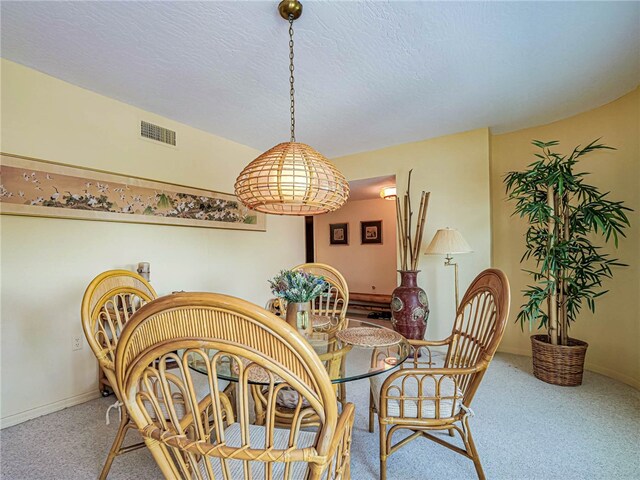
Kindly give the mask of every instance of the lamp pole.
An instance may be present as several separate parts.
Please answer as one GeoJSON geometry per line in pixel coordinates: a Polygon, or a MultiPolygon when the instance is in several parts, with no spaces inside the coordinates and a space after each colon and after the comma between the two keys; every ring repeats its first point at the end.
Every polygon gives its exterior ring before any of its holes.
{"type": "Polygon", "coordinates": [[[458,231],[449,228],[439,229],[434,236],[425,253],[431,255],[436,254],[440,255],[445,254],[445,259],[444,266],[454,266],[455,307],[456,315],[459,305],[459,287],[458,266],[457,262],[453,261],[453,254],[468,253],[472,251],[469,245],[458,231]]]}
{"type": "Polygon", "coordinates": [[[458,266],[457,262],[453,262],[453,258],[451,254],[447,253],[445,259],[444,266],[454,266],[454,272],[455,294],[455,303],[456,315],[457,313],[457,309],[459,305],[459,297],[458,274],[458,266]]]}

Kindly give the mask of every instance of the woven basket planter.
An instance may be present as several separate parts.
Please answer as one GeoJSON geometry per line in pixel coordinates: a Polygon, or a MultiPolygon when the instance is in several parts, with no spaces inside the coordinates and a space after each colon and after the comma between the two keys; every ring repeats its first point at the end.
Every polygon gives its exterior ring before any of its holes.
{"type": "Polygon", "coordinates": [[[556,385],[565,386],[576,386],[581,385],[583,374],[585,357],[588,344],[580,340],[569,338],[569,345],[565,346],[559,345],[553,345],[549,343],[547,335],[531,335],[533,366],[533,372],[535,377],[545,382],[556,385]]]}

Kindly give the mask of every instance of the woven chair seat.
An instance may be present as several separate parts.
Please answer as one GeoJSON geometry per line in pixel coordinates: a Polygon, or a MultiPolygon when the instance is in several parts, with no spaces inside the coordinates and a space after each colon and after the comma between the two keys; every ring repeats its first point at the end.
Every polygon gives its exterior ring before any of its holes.
{"type": "MultiPolygon", "coordinates": [[[[249,435],[251,447],[259,449],[265,448],[265,427],[256,425],[249,425],[249,435]]],[[[242,447],[240,424],[236,422],[228,426],[225,430],[226,445],[236,447],[242,447]]],[[[275,428],[273,432],[273,449],[288,449],[290,430],[275,428]]],[[[231,479],[245,479],[245,462],[231,459],[224,461],[229,471],[231,479]]],[[[315,443],[316,433],[311,431],[300,431],[295,448],[305,448],[312,447],[315,443]]],[[[302,479],[306,478],[308,466],[307,462],[294,462],[290,464],[291,474],[291,479],[302,479]]],[[[247,478],[265,479],[265,462],[251,462],[251,471],[247,478]]],[[[280,462],[272,462],[272,478],[275,480],[284,478],[284,474],[286,463],[280,462]]],[[[215,478],[223,478],[221,460],[216,457],[207,457],[212,467],[215,478]]],[[[207,478],[204,465],[201,460],[199,465],[203,478],[207,478]]]]}
{"type": "MultiPolygon", "coordinates": [[[[446,377],[441,380],[439,394],[441,398],[439,408],[439,416],[436,417],[436,400],[424,399],[420,401],[411,399],[387,399],[387,417],[393,417],[434,419],[432,418],[449,418],[458,414],[463,406],[461,400],[462,394],[461,390],[457,388],[457,395],[453,395],[455,390],[453,379],[446,377]],[[421,414],[418,416],[419,404],[421,403],[421,414]],[[458,397],[454,405],[454,396],[458,397]],[[401,404],[405,410],[401,410],[401,404]]],[[[401,377],[391,383],[398,389],[390,388],[389,395],[400,395],[404,379],[404,391],[402,397],[435,397],[435,381],[430,378],[425,378],[422,387],[422,392],[419,392],[418,381],[419,375],[417,379],[401,377]]],[[[380,394],[382,386],[387,377],[394,372],[370,377],[371,388],[375,393],[373,397],[376,408],[379,410],[380,394]]]]}

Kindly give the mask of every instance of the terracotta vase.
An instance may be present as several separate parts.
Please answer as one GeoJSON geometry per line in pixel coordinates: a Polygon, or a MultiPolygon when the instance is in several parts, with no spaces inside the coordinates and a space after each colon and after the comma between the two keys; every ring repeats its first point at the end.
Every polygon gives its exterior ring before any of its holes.
{"type": "Polygon", "coordinates": [[[289,302],[287,306],[286,319],[287,323],[288,323],[295,328],[302,334],[308,334],[312,333],[312,327],[310,315],[311,306],[311,302],[303,302],[299,303],[295,302],[289,302]]]}
{"type": "Polygon", "coordinates": [[[392,316],[392,323],[395,330],[408,339],[423,339],[425,333],[429,311],[429,305],[427,296],[425,291],[417,285],[417,276],[420,271],[406,270],[399,270],[401,277],[401,285],[393,291],[391,304],[392,316]]]}

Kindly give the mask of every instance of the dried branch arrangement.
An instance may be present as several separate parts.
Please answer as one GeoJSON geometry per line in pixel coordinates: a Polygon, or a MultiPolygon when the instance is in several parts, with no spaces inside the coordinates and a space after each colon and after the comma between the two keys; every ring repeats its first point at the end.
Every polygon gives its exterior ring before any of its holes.
{"type": "Polygon", "coordinates": [[[410,195],[412,170],[410,170],[408,178],[407,190],[402,198],[398,195],[396,200],[397,227],[400,246],[401,258],[401,266],[402,270],[417,270],[418,262],[421,249],[430,193],[422,190],[420,204],[417,216],[417,221],[415,232],[412,233],[413,225],[413,212],[410,195]]]}

